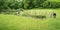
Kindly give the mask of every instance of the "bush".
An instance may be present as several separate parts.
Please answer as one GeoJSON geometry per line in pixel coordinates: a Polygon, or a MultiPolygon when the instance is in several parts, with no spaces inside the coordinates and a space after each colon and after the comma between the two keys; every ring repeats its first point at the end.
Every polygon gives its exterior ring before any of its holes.
{"type": "Polygon", "coordinates": [[[36,16],[36,18],[46,18],[46,16],[36,16]]]}
{"type": "Polygon", "coordinates": [[[44,8],[60,8],[60,2],[51,2],[47,1],[43,3],[42,6],[44,8]]]}
{"type": "Polygon", "coordinates": [[[16,12],[16,10],[14,9],[2,9],[2,11],[0,13],[5,14],[12,14],[16,12]]]}
{"type": "Polygon", "coordinates": [[[22,14],[22,16],[29,16],[26,14],[22,14]]]}
{"type": "Polygon", "coordinates": [[[40,18],[46,18],[46,16],[42,15],[34,15],[31,17],[40,18]]]}

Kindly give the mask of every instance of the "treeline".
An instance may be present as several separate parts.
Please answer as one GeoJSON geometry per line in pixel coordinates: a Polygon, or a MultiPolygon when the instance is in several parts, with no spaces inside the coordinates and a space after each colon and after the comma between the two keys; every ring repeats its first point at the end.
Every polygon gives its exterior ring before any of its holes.
{"type": "Polygon", "coordinates": [[[15,9],[23,8],[23,2],[19,0],[20,1],[14,0],[0,0],[0,14],[2,12],[6,13],[4,12],[12,12],[17,10],[15,9]],[[16,10],[13,10],[14,9],[16,10]]]}
{"type": "Polygon", "coordinates": [[[60,8],[60,2],[51,2],[47,1],[42,4],[42,8],[60,8]]]}
{"type": "Polygon", "coordinates": [[[60,2],[52,2],[45,0],[0,0],[0,12],[3,11],[10,11],[5,9],[19,9],[19,8],[23,9],[27,9],[38,8],[60,8],[60,2]]]}
{"type": "Polygon", "coordinates": [[[0,0],[0,9],[6,9],[10,8],[13,9],[14,8],[15,9],[22,8],[22,1],[12,0],[0,0]]]}
{"type": "Polygon", "coordinates": [[[20,0],[19,1],[15,0],[0,0],[0,9],[8,9],[8,8],[12,9],[16,9],[21,8],[26,9],[39,8],[60,8],[60,2],[52,2],[45,0],[24,0],[20,1],[20,0]]]}
{"type": "Polygon", "coordinates": [[[24,9],[28,9],[37,8],[60,8],[60,2],[52,2],[45,0],[25,0],[24,3],[24,9]]]}
{"type": "Polygon", "coordinates": [[[45,2],[46,1],[48,0],[24,0],[24,9],[36,8],[41,7],[41,4],[45,2]]]}

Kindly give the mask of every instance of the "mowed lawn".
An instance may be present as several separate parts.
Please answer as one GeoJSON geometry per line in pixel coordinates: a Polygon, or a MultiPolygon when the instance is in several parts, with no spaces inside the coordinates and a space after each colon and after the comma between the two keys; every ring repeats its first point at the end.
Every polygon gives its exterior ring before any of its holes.
{"type": "Polygon", "coordinates": [[[32,9],[30,10],[35,10],[33,11],[37,10],[38,13],[38,10],[50,11],[48,10],[52,11],[52,10],[56,12],[57,14],[57,18],[49,18],[43,19],[45,20],[35,18],[23,16],[10,15],[6,15],[0,14],[0,30],[60,30],[60,9],[32,9]]]}

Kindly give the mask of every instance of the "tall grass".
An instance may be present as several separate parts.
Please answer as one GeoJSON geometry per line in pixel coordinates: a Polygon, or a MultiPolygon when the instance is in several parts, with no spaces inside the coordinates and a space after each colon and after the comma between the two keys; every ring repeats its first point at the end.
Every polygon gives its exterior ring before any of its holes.
{"type": "MultiPolygon", "coordinates": [[[[23,16],[10,15],[6,15],[0,14],[0,30],[60,30],[60,10],[56,9],[57,10],[53,10],[57,13],[57,18],[48,18],[43,20],[41,19],[34,18],[23,16]]],[[[45,9],[40,9],[43,10],[45,9]]],[[[47,8],[46,10],[48,11],[47,8]]],[[[37,10],[38,10],[38,9],[37,8],[37,10]]],[[[52,10],[52,9],[51,8],[51,10],[52,10]]]]}

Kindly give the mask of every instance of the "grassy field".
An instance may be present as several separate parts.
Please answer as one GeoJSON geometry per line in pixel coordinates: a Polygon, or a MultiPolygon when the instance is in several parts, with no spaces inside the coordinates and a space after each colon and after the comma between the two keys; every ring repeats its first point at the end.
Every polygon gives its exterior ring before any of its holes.
{"type": "MultiPolygon", "coordinates": [[[[31,9],[31,10],[28,11],[32,11],[33,10],[33,12],[36,10],[37,10],[37,12],[42,10],[43,13],[43,10],[49,12],[47,11],[52,11],[52,10],[56,12],[57,14],[57,18],[49,18],[43,19],[45,20],[35,18],[23,16],[10,15],[6,15],[0,14],[0,30],[60,30],[60,9],[31,9]]],[[[26,11],[27,11],[27,10],[26,9],[26,11]]]]}

